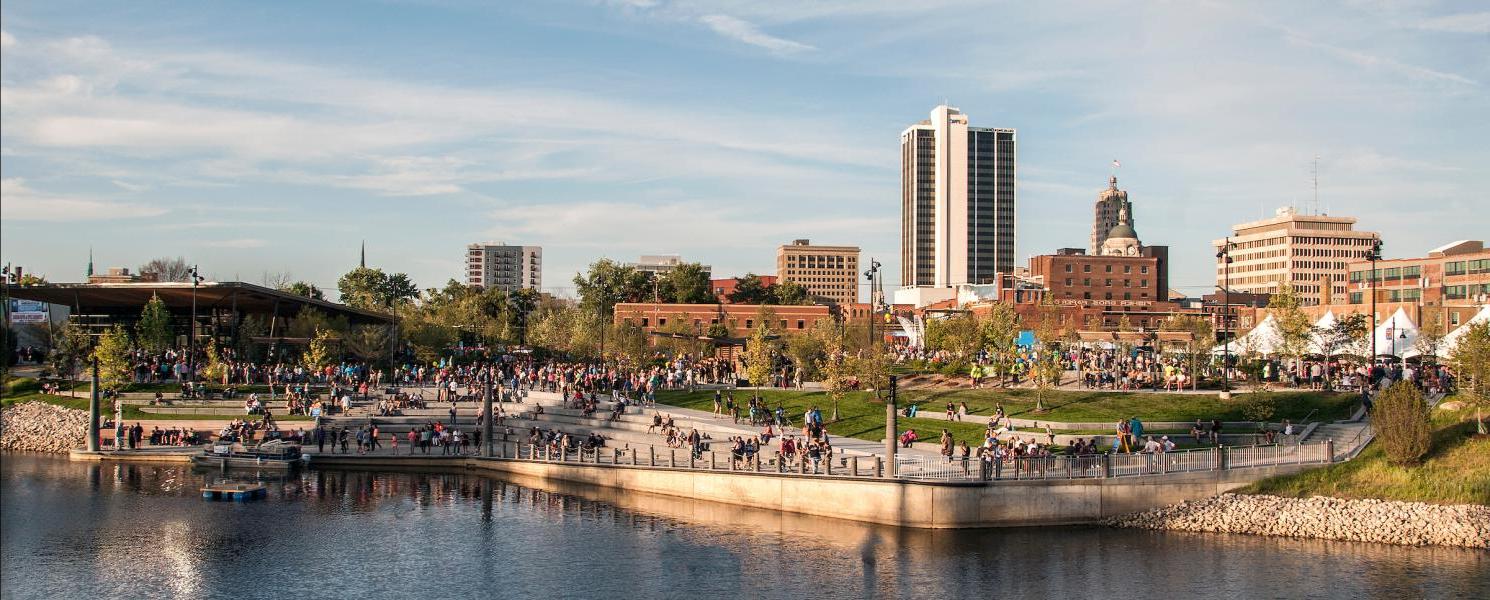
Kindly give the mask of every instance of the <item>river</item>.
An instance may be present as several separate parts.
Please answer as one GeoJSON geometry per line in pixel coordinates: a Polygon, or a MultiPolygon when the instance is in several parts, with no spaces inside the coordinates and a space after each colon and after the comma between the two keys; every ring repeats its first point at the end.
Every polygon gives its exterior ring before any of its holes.
{"type": "Polygon", "coordinates": [[[180,466],[68,462],[65,458],[7,453],[0,462],[0,539],[0,595],[4,598],[606,598],[936,598],[1300,598],[1479,598],[1490,585],[1490,554],[1466,549],[1404,547],[1215,534],[1166,533],[1077,527],[960,531],[906,530],[658,497],[633,497],[608,490],[583,488],[545,489],[542,482],[507,481],[467,474],[309,470],[293,476],[265,475],[270,497],[250,504],[202,501],[198,488],[215,474],[180,466]]]}

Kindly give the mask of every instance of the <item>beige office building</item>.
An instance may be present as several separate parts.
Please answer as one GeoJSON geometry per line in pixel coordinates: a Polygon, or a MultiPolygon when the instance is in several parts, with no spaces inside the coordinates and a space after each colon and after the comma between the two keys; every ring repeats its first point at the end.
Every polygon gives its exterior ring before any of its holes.
{"type": "MultiPolygon", "coordinates": [[[[1229,287],[1231,291],[1253,293],[1276,293],[1284,281],[1290,282],[1305,305],[1343,303],[1347,301],[1349,263],[1364,258],[1379,237],[1379,233],[1354,230],[1356,218],[1319,215],[1301,215],[1291,207],[1277,209],[1275,217],[1236,225],[1230,238],[1214,240],[1212,245],[1218,250],[1229,241],[1233,260],[1230,270],[1229,287]]],[[[1216,284],[1219,289],[1228,283],[1223,259],[1218,258],[1216,265],[1216,284]]]]}
{"type": "Polygon", "coordinates": [[[907,288],[948,288],[962,284],[978,284],[994,282],[998,273],[1009,274],[1015,271],[1016,130],[970,126],[968,116],[953,107],[942,105],[932,111],[929,118],[905,129],[901,135],[902,159],[902,269],[900,285],[907,288]]]}
{"type": "Polygon", "coordinates": [[[778,246],[777,265],[778,282],[793,281],[804,287],[810,296],[817,302],[843,305],[857,303],[858,261],[860,250],[857,246],[814,246],[806,239],[798,239],[787,245],[778,246]]]}

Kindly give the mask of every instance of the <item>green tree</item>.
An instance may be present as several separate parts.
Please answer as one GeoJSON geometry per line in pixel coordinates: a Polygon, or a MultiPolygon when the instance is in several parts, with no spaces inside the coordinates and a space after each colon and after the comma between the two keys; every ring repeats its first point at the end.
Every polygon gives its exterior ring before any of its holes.
{"type": "Polygon", "coordinates": [[[370,364],[388,355],[390,344],[390,337],[388,327],[380,325],[359,325],[353,327],[343,339],[343,346],[347,352],[364,362],[370,364]]]}
{"type": "Polygon", "coordinates": [[[333,363],[335,359],[335,347],[338,341],[337,334],[331,330],[319,329],[309,343],[306,350],[303,354],[301,362],[310,371],[317,371],[333,363]]]}
{"type": "MultiPolygon", "coordinates": [[[[1318,347],[1327,359],[1342,354],[1354,354],[1361,355],[1370,353],[1362,350],[1362,346],[1369,338],[1370,328],[1365,314],[1356,313],[1339,317],[1332,325],[1317,332],[1318,347]]],[[[1329,370],[1330,360],[1325,362],[1325,382],[1328,387],[1332,385],[1329,370]]]]}
{"type": "Polygon", "coordinates": [[[1416,465],[1431,449],[1431,427],[1427,404],[1416,386],[1409,382],[1399,381],[1377,396],[1372,408],[1371,423],[1389,461],[1398,465],[1416,465]]]}
{"type": "Polygon", "coordinates": [[[510,326],[517,331],[517,341],[521,344],[527,344],[527,330],[530,316],[540,303],[540,293],[535,289],[523,288],[512,292],[509,296],[507,317],[510,326]]]}
{"type": "MultiPolygon", "coordinates": [[[[49,364],[56,376],[69,382],[76,381],[92,350],[92,340],[84,329],[67,321],[61,326],[54,329],[51,344],[51,350],[48,357],[49,364]]],[[[73,386],[69,386],[70,394],[73,386]]]]}
{"type": "Polygon", "coordinates": [[[1037,308],[1038,319],[1033,330],[1038,342],[1038,349],[1032,353],[1031,373],[1037,388],[1035,413],[1046,412],[1043,402],[1049,392],[1059,386],[1064,369],[1064,365],[1058,349],[1066,334],[1065,319],[1059,307],[1047,300],[1037,308]]]}
{"type": "Polygon", "coordinates": [[[206,359],[204,364],[200,367],[199,373],[204,381],[216,381],[225,384],[228,368],[223,360],[215,339],[209,338],[205,348],[206,359]]]}
{"type": "Polygon", "coordinates": [[[1270,391],[1262,390],[1243,395],[1242,415],[1249,420],[1259,422],[1266,422],[1276,414],[1277,406],[1277,397],[1270,391]]]}
{"type": "Polygon", "coordinates": [[[347,318],[340,315],[333,317],[317,309],[310,307],[302,307],[294,318],[290,320],[284,330],[283,336],[297,338],[314,338],[320,330],[327,330],[340,334],[349,331],[351,327],[347,318]]]}
{"type": "Polygon", "coordinates": [[[815,335],[823,327],[821,322],[811,330],[790,336],[786,341],[785,354],[791,361],[793,365],[795,383],[799,386],[805,381],[811,380],[819,375],[817,367],[821,362],[826,350],[826,346],[822,335],[815,335]]]}
{"type": "Polygon", "coordinates": [[[657,278],[656,284],[661,301],[666,302],[691,304],[714,303],[716,299],[712,291],[710,273],[698,262],[680,264],[671,270],[657,278]]]}
{"type": "Polygon", "coordinates": [[[705,335],[710,338],[717,339],[726,338],[730,336],[730,331],[728,326],[723,323],[711,323],[708,328],[705,335]]]}
{"type": "Polygon", "coordinates": [[[1422,312],[1422,323],[1414,343],[1414,347],[1420,354],[1423,361],[1431,363],[1436,361],[1445,336],[1444,310],[1441,306],[1436,308],[1425,307],[1422,312]]]}
{"type": "Polygon", "coordinates": [[[295,281],[278,288],[281,291],[306,297],[317,300],[325,300],[324,292],[319,287],[312,283],[305,281],[295,281]]]}
{"type": "Polygon", "coordinates": [[[933,349],[945,351],[960,359],[967,360],[971,358],[983,349],[984,336],[982,328],[976,317],[970,313],[960,313],[941,319],[934,319],[927,323],[927,346],[933,349]]]}
{"type": "Polygon", "coordinates": [[[591,264],[587,272],[583,274],[576,274],[573,280],[580,298],[580,303],[582,307],[592,313],[608,317],[613,314],[615,304],[647,301],[654,298],[654,293],[660,293],[647,272],[639,271],[632,267],[617,263],[609,259],[602,259],[591,264]]]}
{"type": "Polygon", "coordinates": [[[338,281],[338,289],[342,303],[355,308],[370,310],[390,311],[396,307],[419,297],[419,290],[410,280],[406,274],[400,273],[390,275],[377,268],[359,267],[343,275],[338,281]]]}
{"type": "Polygon", "coordinates": [[[24,287],[43,285],[46,285],[48,282],[45,276],[40,276],[33,273],[23,273],[21,277],[17,280],[17,285],[24,287]]]}
{"type": "Polygon", "coordinates": [[[773,370],[774,357],[777,351],[777,342],[771,338],[769,326],[764,322],[759,322],[747,341],[744,356],[746,364],[746,376],[753,387],[769,386],[773,370]]]}
{"type": "Polygon", "coordinates": [[[651,353],[646,331],[636,323],[628,321],[622,321],[611,325],[607,340],[607,352],[623,359],[633,365],[645,365],[651,353]]]}
{"type": "Polygon", "coordinates": [[[1269,311],[1275,319],[1278,329],[1278,343],[1280,354],[1294,359],[1301,370],[1303,357],[1309,350],[1310,343],[1313,339],[1314,329],[1311,319],[1302,309],[1302,301],[1291,284],[1283,282],[1278,292],[1272,295],[1268,307],[1269,311]]]}
{"type": "Polygon", "coordinates": [[[805,287],[794,281],[786,281],[767,288],[769,292],[768,297],[770,302],[781,305],[806,305],[811,304],[812,300],[805,287]]]}
{"type": "Polygon", "coordinates": [[[1178,315],[1165,320],[1160,330],[1184,332],[1191,334],[1191,339],[1186,342],[1184,356],[1191,375],[1192,389],[1197,389],[1202,361],[1208,359],[1214,340],[1213,328],[1209,319],[1199,315],[1178,315]]]}
{"type": "Polygon", "coordinates": [[[1486,434],[1486,425],[1478,413],[1490,400],[1490,322],[1481,321],[1460,326],[1465,328],[1449,351],[1449,359],[1461,382],[1462,395],[1477,407],[1477,426],[1480,434],[1486,434]]]}
{"type": "Polygon", "coordinates": [[[418,362],[429,363],[438,360],[458,339],[457,330],[434,321],[424,312],[414,312],[399,320],[399,333],[418,362]]]}
{"type": "Polygon", "coordinates": [[[1012,305],[1000,302],[991,305],[989,314],[981,322],[981,332],[982,342],[989,350],[989,365],[1001,385],[1013,361],[1016,342],[1019,332],[1019,318],[1012,305]]]}
{"type": "Polygon", "coordinates": [[[772,292],[759,276],[753,273],[748,273],[744,276],[737,278],[734,289],[727,297],[731,303],[742,304],[768,304],[773,300],[772,292]]]}
{"type": "Polygon", "coordinates": [[[104,388],[117,390],[132,382],[132,367],[129,357],[131,342],[127,330],[121,325],[115,325],[100,336],[94,348],[93,356],[98,360],[100,379],[100,383],[104,388]]]}
{"type": "Polygon", "coordinates": [[[175,337],[173,330],[169,311],[158,295],[153,295],[143,308],[140,319],[136,327],[136,334],[140,347],[145,350],[156,353],[164,351],[174,345],[175,337]]]}

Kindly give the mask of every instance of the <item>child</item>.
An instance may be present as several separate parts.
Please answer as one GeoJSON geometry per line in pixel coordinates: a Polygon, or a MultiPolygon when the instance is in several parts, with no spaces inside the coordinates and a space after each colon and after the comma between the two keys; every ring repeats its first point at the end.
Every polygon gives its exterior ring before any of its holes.
{"type": "Polygon", "coordinates": [[[391,436],[391,446],[392,454],[396,456],[398,455],[398,437],[396,433],[391,436]]]}

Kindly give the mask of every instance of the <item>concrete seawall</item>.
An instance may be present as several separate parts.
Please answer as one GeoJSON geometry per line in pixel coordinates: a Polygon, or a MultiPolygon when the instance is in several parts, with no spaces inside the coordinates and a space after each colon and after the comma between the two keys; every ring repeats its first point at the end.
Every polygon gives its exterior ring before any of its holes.
{"type": "Polygon", "coordinates": [[[804,477],[766,473],[734,472],[473,458],[366,457],[318,455],[311,463],[318,468],[453,468],[515,476],[549,485],[570,483],[792,513],[915,528],[942,529],[1096,523],[1113,516],[1149,510],[1188,500],[1214,496],[1246,485],[1260,478],[1302,470],[1299,465],[1126,478],[1025,481],[1001,481],[993,483],[936,483],[885,479],[804,477]]]}

